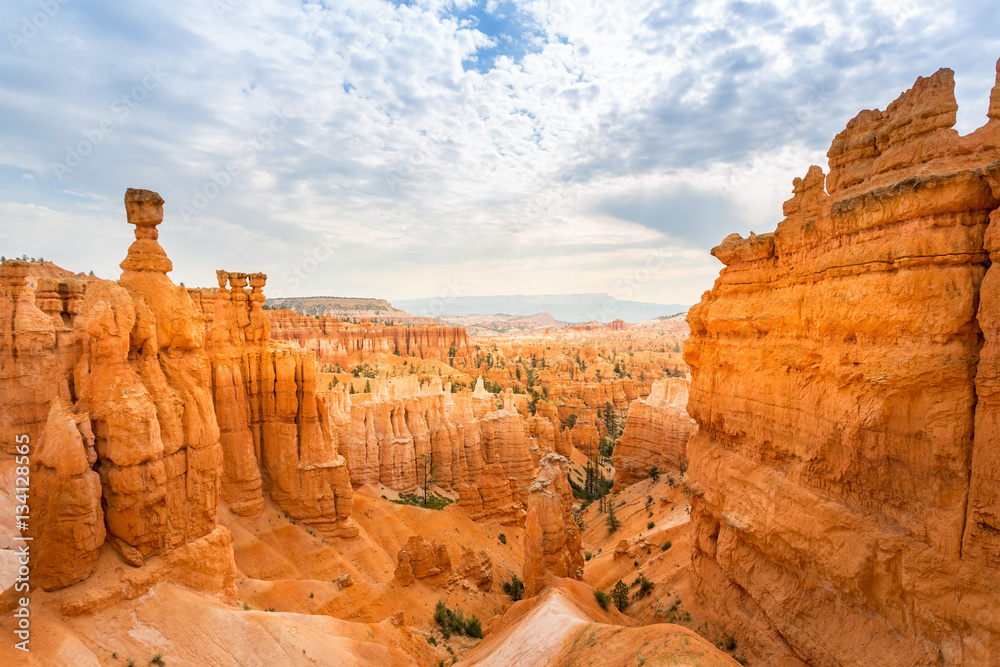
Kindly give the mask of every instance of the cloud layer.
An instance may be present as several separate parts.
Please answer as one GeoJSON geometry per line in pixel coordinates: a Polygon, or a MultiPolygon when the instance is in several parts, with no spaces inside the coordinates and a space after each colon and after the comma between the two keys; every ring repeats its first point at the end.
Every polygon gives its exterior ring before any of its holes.
{"type": "Polygon", "coordinates": [[[695,302],[719,269],[706,251],[728,233],[773,230],[793,177],[820,163],[834,135],[862,108],[884,107],[917,78],[946,65],[957,71],[961,132],[982,124],[1000,50],[1000,8],[988,0],[953,5],[927,0],[816,2],[705,1],[609,3],[596,0],[447,0],[327,2],[279,0],[181,0],[153,5],[111,0],[13,0],[0,9],[5,38],[0,51],[0,254],[43,256],[65,266],[115,278],[129,238],[121,202],[126,186],[156,189],[168,202],[160,239],[175,263],[174,280],[210,286],[215,268],[266,271],[269,295],[348,295],[399,298],[432,297],[458,282],[466,294],[609,292],[655,258],[666,257],[633,297],[646,301],[695,302]]]}

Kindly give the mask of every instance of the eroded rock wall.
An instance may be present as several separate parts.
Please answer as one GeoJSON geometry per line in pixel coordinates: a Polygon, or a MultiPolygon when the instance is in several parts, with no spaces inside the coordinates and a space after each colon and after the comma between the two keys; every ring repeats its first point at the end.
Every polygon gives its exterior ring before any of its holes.
{"type": "Polygon", "coordinates": [[[699,594],[714,604],[729,632],[763,663],[790,652],[811,665],[986,665],[1000,662],[1000,562],[998,549],[997,306],[994,271],[987,255],[995,249],[1000,121],[994,92],[989,124],[965,138],[952,129],[956,112],[953,73],[945,69],[918,83],[884,111],[862,111],[832,143],[829,177],[818,166],[796,181],[777,231],[744,239],[732,234],[712,253],[726,265],[713,288],[690,313],[685,359],[693,371],[688,410],[699,426],[687,447],[695,540],[692,558],[699,594]]]}
{"type": "Polygon", "coordinates": [[[539,474],[531,484],[527,496],[527,518],[525,526],[525,558],[522,578],[525,586],[525,596],[530,597],[539,594],[552,577],[583,580],[583,555],[579,530],[572,516],[573,494],[568,480],[569,460],[557,454],[549,454],[541,458],[539,474]]]}
{"type": "Polygon", "coordinates": [[[614,449],[612,457],[615,470],[614,487],[620,489],[647,478],[653,466],[663,473],[672,470],[679,470],[687,467],[686,443],[697,427],[686,410],[689,393],[689,381],[678,378],[667,378],[654,382],[648,398],[633,401],[629,408],[624,429],[614,449]]]}
{"type": "Polygon", "coordinates": [[[366,320],[356,324],[329,316],[317,317],[302,315],[290,310],[269,310],[265,312],[272,324],[272,335],[275,340],[284,341],[304,351],[315,352],[318,362],[343,365],[361,363],[373,354],[382,353],[448,362],[451,358],[464,359],[469,355],[470,345],[465,328],[427,324],[410,326],[379,324],[366,320]]]}
{"type": "MultiPolygon", "coordinates": [[[[408,492],[423,486],[427,475],[431,476],[433,485],[459,493],[459,502],[477,519],[496,519],[506,522],[521,522],[524,516],[522,500],[535,475],[535,462],[540,458],[538,441],[531,434],[531,423],[517,410],[513,394],[509,391],[500,399],[486,391],[453,393],[438,380],[421,385],[414,375],[374,381],[370,400],[354,401],[343,386],[322,394],[327,402],[328,418],[334,429],[354,486],[379,483],[398,491],[408,492]]],[[[549,450],[566,439],[553,437],[551,442],[540,443],[549,450]]],[[[538,417],[548,426],[550,434],[553,426],[545,417],[538,417]]]]}
{"type": "Polygon", "coordinates": [[[336,425],[331,421],[329,403],[317,394],[315,356],[271,339],[269,322],[262,309],[266,275],[221,271],[217,272],[219,288],[189,290],[207,320],[208,347],[212,365],[215,408],[219,416],[222,443],[225,452],[222,483],[223,497],[237,514],[257,518],[262,513],[265,493],[291,516],[316,527],[328,536],[350,537],[359,533],[350,516],[354,501],[346,458],[339,453],[336,425]]]}
{"type": "Polygon", "coordinates": [[[268,339],[267,320],[261,314],[263,274],[251,274],[249,293],[243,273],[230,282],[233,290],[186,290],[166,277],[173,266],[157,241],[163,201],[155,192],[129,189],[124,199],[129,223],[134,225],[136,238],[123,262],[120,281],[31,275],[28,263],[8,260],[0,268],[0,393],[5,403],[0,428],[5,464],[17,465],[15,446],[27,436],[30,442],[31,503],[35,511],[25,531],[37,546],[34,581],[45,589],[61,588],[87,578],[96,566],[101,545],[108,541],[129,564],[138,566],[153,555],[170,553],[215,531],[220,496],[243,515],[259,515],[265,491],[286,511],[332,535],[347,536],[358,532],[350,518],[353,493],[344,459],[337,454],[334,428],[315,392],[315,362],[311,356],[268,339]]]}

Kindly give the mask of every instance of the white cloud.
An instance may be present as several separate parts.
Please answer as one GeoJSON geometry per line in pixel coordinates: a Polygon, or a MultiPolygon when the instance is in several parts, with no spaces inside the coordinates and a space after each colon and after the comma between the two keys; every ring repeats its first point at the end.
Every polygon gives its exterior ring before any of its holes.
{"type": "MultiPolygon", "coordinates": [[[[626,6],[594,0],[531,0],[483,3],[445,1],[324,3],[283,0],[235,2],[221,19],[209,3],[187,0],[143,8],[121,0],[96,7],[70,5],[22,53],[0,53],[0,196],[3,225],[33,223],[32,231],[16,237],[23,246],[60,247],[68,268],[115,265],[128,245],[93,247],[79,241],[91,231],[71,224],[89,194],[88,226],[128,237],[119,200],[127,186],[157,189],[168,202],[162,237],[175,264],[174,280],[211,285],[214,268],[266,270],[274,291],[411,298],[437,294],[443,281],[459,275],[479,293],[607,292],[641,260],[638,248],[671,247],[673,267],[643,286],[644,300],[691,301],[710,285],[719,265],[706,251],[730,231],[770,231],[790,190],[790,180],[823,159],[832,136],[862,107],[884,106],[919,76],[949,65],[959,71],[960,104],[985,108],[998,41],[990,32],[998,11],[990,2],[969,3],[960,15],[943,2],[703,2],[682,4],[641,0],[626,6]],[[51,169],[106,114],[113,100],[134,88],[149,65],[160,65],[168,76],[60,183],[51,169]],[[195,217],[180,215],[235,158],[242,166],[195,217]],[[327,235],[338,240],[337,251],[304,279],[287,279],[327,235]],[[277,114],[288,120],[279,131],[266,132],[277,114]],[[51,213],[40,217],[23,206],[44,204],[51,213]],[[524,39],[510,39],[519,21],[524,39]]],[[[12,23],[34,5],[17,0],[0,11],[12,23]]]]}

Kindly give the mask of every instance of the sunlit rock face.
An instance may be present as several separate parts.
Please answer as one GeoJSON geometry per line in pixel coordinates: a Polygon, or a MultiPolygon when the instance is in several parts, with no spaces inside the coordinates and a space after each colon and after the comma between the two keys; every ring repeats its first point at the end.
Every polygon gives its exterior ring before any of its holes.
{"type": "Polygon", "coordinates": [[[995,88],[988,125],[963,138],[953,128],[956,112],[952,71],[943,70],[917,83],[884,111],[862,111],[837,138],[829,151],[830,174],[814,166],[798,180],[775,233],[727,238],[712,253],[726,265],[713,288],[689,314],[691,337],[684,348],[692,379],[688,409],[699,429],[687,445],[695,543],[692,558],[699,594],[715,605],[728,630],[760,660],[790,651],[813,665],[983,665],[1000,663],[1000,357],[998,273],[989,260],[1000,248],[1000,121],[995,88]]]}
{"type": "Polygon", "coordinates": [[[237,514],[254,518],[261,514],[265,493],[291,516],[311,524],[329,536],[351,537],[358,532],[350,517],[354,499],[346,459],[339,453],[336,427],[330,420],[330,398],[317,396],[315,356],[270,339],[270,324],[262,309],[266,274],[217,271],[217,275],[220,287],[189,290],[204,316],[213,375],[214,398],[224,451],[222,485],[222,497],[237,514]]]}
{"type": "Polygon", "coordinates": [[[526,596],[530,597],[539,594],[552,578],[567,578],[583,580],[583,555],[579,530],[572,516],[573,495],[568,479],[569,463],[567,459],[557,454],[549,454],[541,459],[539,474],[529,487],[527,498],[527,518],[525,526],[525,557],[523,575],[526,596]]]}
{"type": "Polygon", "coordinates": [[[396,354],[400,356],[435,360],[448,363],[454,359],[464,360],[468,357],[470,348],[468,336],[464,327],[438,326],[434,324],[414,325],[382,325],[365,320],[357,324],[329,316],[315,317],[284,309],[264,311],[272,326],[272,336],[306,352],[314,352],[319,363],[343,365],[361,363],[376,353],[396,354]]]}
{"type": "Polygon", "coordinates": [[[688,440],[696,428],[686,409],[689,393],[689,381],[678,378],[667,378],[654,382],[649,397],[631,402],[628,412],[625,427],[613,451],[613,462],[615,469],[614,488],[618,490],[649,477],[651,469],[655,467],[660,472],[676,471],[686,467],[687,463],[686,449],[688,440]]]}
{"type": "Polygon", "coordinates": [[[528,421],[515,405],[515,397],[509,390],[502,396],[495,396],[481,387],[478,391],[454,393],[438,379],[421,384],[416,376],[372,380],[370,399],[354,402],[343,386],[322,394],[327,413],[354,486],[380,483],[398,491],[408,492],[424,485],[427,475],[435,486],[458,493],[460,502],[476,520],[497,519],[504,523],[523,523],[525,513],[523,498],[535,475],[535,462],[541,451],[568,446],[568,435],[558,432],[558,420],[539,415],[528,421]],[[531,434],[540,430],[540,440],[531,434]]]}
{"type": "Polygon", "coordinates": [[[344,458],[338,454],[328,409],[316,396],[314,357],[269,339],[267,319],[261,313],[266,275],[219,273],[220,288],[190,290],[173,284],[166,274],[173,266],[158,242],[157,226],[163,221],[163,199],[153,191],[128,189],[124,204],[136,238],[122,264],[118,282],[93,278],[36,276],[27,262],[7,261],[0,268],[0,389],[5,408],[0,427],[6,465],[15,465],[16,442],[26,436],[31,444],[32,501],[36,512],[27,532],[37,545],[36,582],[45,589],[61,588],[87,578],[94,571],[100,546],[107,541],[133,566],[215,533],[220,499],[244,516],[260,516],[265,492],[287,513],[337,537],[358,534],[350,517],[353,493],[344,458]]]}

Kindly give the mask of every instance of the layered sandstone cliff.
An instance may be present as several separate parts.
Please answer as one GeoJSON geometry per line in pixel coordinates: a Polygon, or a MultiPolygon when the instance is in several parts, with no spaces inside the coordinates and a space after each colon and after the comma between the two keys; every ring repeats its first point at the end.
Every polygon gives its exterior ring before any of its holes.
{"type": "Polygon", "coordinates": [[[508,524],[523,521],[524,511],[522,501],[535,474],[535,461],[543,454],[568,445],[566,437],[553,435],[554,425],[543,413],[529,422],[516,407],[513,393],[509,391],[501,399],[483,390],[454,393],[438,380],[421,384],[415,375],[373,381],[370,400],[354,401],[343,386],[321,395],[354,486],[379,483],[398,491],[412,492],[430,476],[432,484],[459,493],[459,502],[476,519],[497,519],[508,524]],[[532,434],[534,428],[543,432],[537,440],[532,434]]]}
{"type": "Polygon", "coordinates": [[[649,477],[651,468],[655,467],[661,472],[686,468],[687,464],[686,448],[688,440],[696,428],[686,409],[689,391],[689,383],[686,379],[668,378],[655,382],[647,399],[633,401],[629,408],[625,427],[614,449],[612,458],[615,470],[614,487],[620,489],[649,477]]]}
{"type": "Polygon", "coordinates": [[[291,516],[313,525],[329,536],[351,537],[358,532],[350,518],[353,493],[345,457],[339,453],[334,425],[330,422],[328,404],[316,394],[315,357],[270,339],[270,323],[263,313],[265,274],[217,271],[219,287],[188,290],[206,320],[207,344],[213,375],[214,402],[219,421],[223,453],[222,497],[238,515],[260,517],[265,493],[291,516]]]}
{"type": "Polygon", "coordinates": [[[301,350],[315,353],[319,362],[344,365],[361,363],[373,354],[384,353],[449,362],[452,358],[465,359],[469,356],[470,344],[464,327],[438,326],[434,324],[410,325],[386,325],[363,320],[359,325],[329,316],[317,317],[302,315],[290,310],[266,310],[272,326],[272,337],[276,340],[285,341],[301,350]]]}
{"type": "Polygon", "coordinates": [[[352,491],[343,457],[337,454],[332,432],[315,396],[314,359],[267,339],[267,321],[261,315],[263,275],[251,276],[252,291],[246,294],[237,278],[232,293],[213,290],[217,309],[204,308],[207,292],[176,287],[166,275],[173,267],[157,240],[163,201],[155,192],[129,189],[124,204],[136,238],[122,264],[121,280],[31,277],[26,262],[8,261],[0,269],[0,392],[5,404],[0,433],[7,455],[26,435],[31,444],[32,516],[25,531],[37,544],[34,583],[46,589],[60,588],[87,578],[96,567],[98,551],[106,540],[133,566],[157,554],[166,554],[215,532],[220,493],[241,513],[260,513],[262,486],[283,509],[335,536],[357,533],[350,519],[352,491]]]}
{"type": "Polygon", "coordinates": [[[530,486],[527,496],[527,519],[525,527],[525,557],[523,573],[523,581],[527,598],[536,595],[555,578],[583,579],[583,556],[579,529],[572,516],[573,494],[568,480],[569,460],[557,454],[548,454],[541,459],[539,474],[530,486]]]}
{"type": "Polygon", "coordinates": [[[828,176],[817,166],[796,182],[782,221],[773,234],[729,237],[712,253],[726,265],[715,285],[689,314],[691,333],[684,356],[693,374],[688,408],[699,429],[687,445],[693,526],[697,536],[692,558],[700,594],[716,606],[730,633],[764,664],[788,652],[813,665],[987,665],[1000,663],[1000,531],[998,394],[997,275],[989,254],[996,251],[1000,190],[1000,84],[993,92],[988,125],[963,138],[952,127],[957,116],[952,71],[942,70],[918,83],[884,111],[862,111],[832,143],[828,176]]]}

